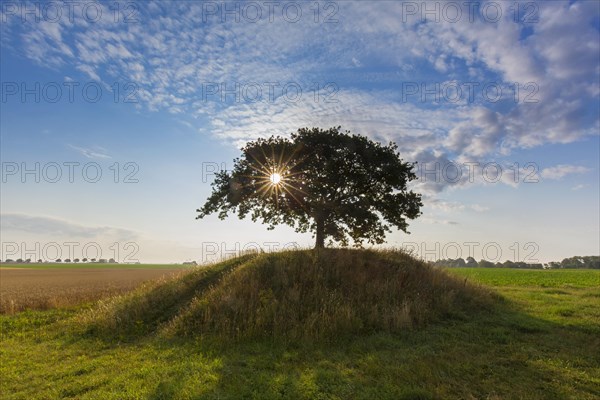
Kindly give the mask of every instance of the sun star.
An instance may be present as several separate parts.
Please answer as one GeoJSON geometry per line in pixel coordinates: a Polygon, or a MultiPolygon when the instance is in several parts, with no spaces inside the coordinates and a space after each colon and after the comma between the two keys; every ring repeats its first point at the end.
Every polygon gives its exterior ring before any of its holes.
{"type": "Polygon", "coordinates": [[[270,178],[269,178],[272,185],[278,185],[282,180],[282,178],[280,174],[278,173],[274,173],[270,175],[270,178]]]}

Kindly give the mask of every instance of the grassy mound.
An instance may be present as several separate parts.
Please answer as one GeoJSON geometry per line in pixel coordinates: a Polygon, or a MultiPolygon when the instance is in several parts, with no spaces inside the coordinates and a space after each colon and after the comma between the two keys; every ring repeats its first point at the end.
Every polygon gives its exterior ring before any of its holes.
{"type": "Polygon", "coordinates": [[[221,338],[303,338],[312,339],[373,332],[395,332],[420,326],[436,319],[468,315],[489,304],[490,298],[486,292],[398,251],[382,251],[335,249],[284,252],[241,257],[195,271],[104,303],[89,316],[89,326],[94,330],[122,334],[148,332],[158,332],[170,336],[213,336],[221,338]]]}
{"type": "Polygon", "coordinates": [[[80,317],[88,333],[115,336],[121,339],[156,332],[162,326],[170,321],[197,296],[199,296],[225,274],[249,260],[253,256],[247,255],[202,268],[197,268],[190,272],[183,272],[178,275],[164,278],[144,285],[130,293],[99,301],[97,306],[80,317]]]}

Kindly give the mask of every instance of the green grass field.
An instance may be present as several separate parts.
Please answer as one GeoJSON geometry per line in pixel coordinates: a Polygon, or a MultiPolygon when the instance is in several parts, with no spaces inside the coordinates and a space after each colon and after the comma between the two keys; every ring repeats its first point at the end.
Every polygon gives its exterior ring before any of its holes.
{"type": "Polygon", "coordinates": [[[548,270],[526,269],[486,268],[452,268],[447,270],[480,283],[497,287],[516,286],[524,286],[542,288],[551,288],[560,287],[564,288],[573,287],[600,287],[600,270],[576,269],[558,269],[548,270]]]}
{"type": "Polygon", "coordinates": [[[253,340],[226,342],[202,337],[172,338],[148,334],[122,340],[85,333],[79,324],[79,315],[92,306],[35,312],[31,311],[0,317],[2,336],[0,344],[0,399],[302,399],[491,399],[600,399],[600,271],[528,271],[504,269],[449,269],[451,274],[492,288],[501,297],[493,309],[439,321],[423,327],[394,334],[386,333],[342,336],[324,341],[253,340]]]}

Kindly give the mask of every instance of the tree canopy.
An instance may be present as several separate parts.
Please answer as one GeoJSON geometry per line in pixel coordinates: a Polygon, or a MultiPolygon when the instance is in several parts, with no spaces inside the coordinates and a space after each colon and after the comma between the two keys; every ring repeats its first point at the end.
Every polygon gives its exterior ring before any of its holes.
{"type": "Polygon", "coordinates": [[[243,219],[249,213],[253,221],[261,220],[271,229],[280,224],[286,224],[295,228],[297,232],[313,232],[316,237],[316,247],[324,247],[326,238],[346,246],[351,238],[355,246],[361,246],[365,240],[372,244],[383,243],[386,232],[390,232],[392,226],[406,232],[408,227],[407,219],[414,219],[420,215],[421,195],[408,190],[407,183],[418,178],[413,171],[414,164],[402,160],[394,142],[384,145],[363,136],[340,131],[341,126],[324,130],[319,128],[303,128],[292,134],[290,139],[275,136],[250,142],[243,148],[241,157],[234,160],[233,170],[218,172],[212,185],[212,193],[202,208],[198,209],[198,219],[217,211],[219,218],[224,219],[231,211],[243,219]]]}

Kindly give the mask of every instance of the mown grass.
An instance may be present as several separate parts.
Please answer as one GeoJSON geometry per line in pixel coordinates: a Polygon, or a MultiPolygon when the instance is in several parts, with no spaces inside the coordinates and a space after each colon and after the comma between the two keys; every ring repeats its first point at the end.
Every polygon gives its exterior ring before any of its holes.
{"type": "MultiPolygon", "coordinates": [[[[66,398],[89,399],[451,399],[593,399],[600,397],[600,331],[598,310],[599,288],[592,284],[579,286],[567,283],[552,287],[505,285],[493,288],[502,296],[489,310],[435,321],[419,328],[391,333],[364,333],[337,337],[326,341],[257,339],[227,342],[199,336],[185,337],[160,335],[155,329],[148,329],[125,339],[87,332],[81,327],[81,317],[90,310],[68,310],[30,311],[0,318],[2,337],[0,344],[0,399],[37,399],[66,398]],[[560,305],[572,308],[572,312],[559,312],[560,305]]],[[[495,274],[514,274],[512,270],[501,270],[495,274]]],[[[463,271],[452,271],[460,276],[463,271]]]]}
{"type": "Polygon", "coordinates": [[[447,271],[465,277],[483,284],[494,286],[523,286],[549,288],[566,287],[600,287],[600,270],[574,269],[555,269],[547,270],[525,269],[489,268],[448,268],[447,271]]]}
{"type": "Polygon", "coordinates": [[[475,271],[471,268],[447,269],[452,274],[468,277],[468,279],[495,287],[497,291],[510,300],[513,307],[519,311],[540,319],[557,323],[562,326],[569,327],[575,327],[595,333],[600,337],[600,270],[523,270],[494,268],[475,271]],[[535,283],[536,276],[539,283],[535,283]]]}

